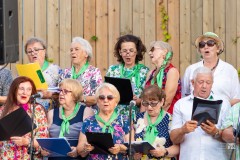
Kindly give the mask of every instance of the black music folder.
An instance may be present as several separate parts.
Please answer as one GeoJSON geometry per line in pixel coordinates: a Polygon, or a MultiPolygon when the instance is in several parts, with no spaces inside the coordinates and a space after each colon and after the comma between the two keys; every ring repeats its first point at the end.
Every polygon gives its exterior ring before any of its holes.
{"type": "Polygon", "coordinates": [[[112,84],[116,87],[120,94],[120,100],[119,104],[129,105],[130,101],[133,100],[133,92],[132,85],[130,79],[123,78],[109,77],[105,76],[105,82],[112,84]]]}
{"type": "MultiPolygon", "coordinates": [[[[149,142],[145,141],[134,141],[130,143],[132,144],[131,145],[133,153],[137,153],[148,154],[150,150],[154,150],[155,149],[149,142]]],[[[124,143],[125,146],[129,148],[129,143],[124,143]]]]}
{"type": "MultiPolygon", "coordinates": [[[[25,110],[21,107],[18,108],[18,109],[12,112],[1,119],[0,120],[0,141],[10,140],[10,137],[15,136],[22,136],[26,134],[32,130],[32,120],[25,110]]],[[[34,123],[34,128],[35,130],[36,126],[34,123]]]]}
{"type": "Polygon", "coordinates": [[[65,138],[37,138],[37,140],[39,144],[42,148],[50,153],[51,154],[46,157],[67,157],[67,153],[71,151],[71,146],[77,146],[78,140],[79,139],[71,139],[69,140],[65,138]]]}
{"type": "Polygon", "coordinates": [[[210,100],[202,99],[195,97],[194,96],[193,105],[192,116],[192,120],[194,120],[198,121],[198,126],[202,124],[200,123],[206,123],[206,120],[208,120],[215,124],[217,124],[223,100],[210,100]]]}
{"type": "Polygon", "coordinates": [[[92,145],[93,147],[94,145],[94,150],[89,153],[92,154],[110,154],[112,153],[108,151],[108,149],[114,146],[113,141],[113,139],[111,133],[107,133],[91,132],[86,132],[85,134],[87,138],[88,143],[92,145]]]}

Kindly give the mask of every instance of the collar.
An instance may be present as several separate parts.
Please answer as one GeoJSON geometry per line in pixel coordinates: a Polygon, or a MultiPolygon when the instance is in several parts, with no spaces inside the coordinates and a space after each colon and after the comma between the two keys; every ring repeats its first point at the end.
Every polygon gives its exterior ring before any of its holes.
{"type": "MultiPolygon", "coordinates": [[[[211,91],[209,97],[208,96],[207,100],[211,100],[214,99],[214,95],[213,91],[211,91]]],[[[194,98],[193,92],[195,91],[193,91],[188,97],[188,100],[193,100],[194,98]]],[[[197,98],[204,99],[200,97],[199,97],[197,98]]]]}

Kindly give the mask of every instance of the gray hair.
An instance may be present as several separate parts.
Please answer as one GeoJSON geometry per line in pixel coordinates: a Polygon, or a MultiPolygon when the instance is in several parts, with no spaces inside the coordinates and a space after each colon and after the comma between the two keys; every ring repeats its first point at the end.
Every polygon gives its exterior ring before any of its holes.
{"type": "Polygon", "coordinates": [[[95,94],[95,98],[98,99],[99,95],[101,90],[106,89],[108,89],[111,93],[112,91],[113,96],[114,96],[117,103],[119,103],[120,99],[120,95],[119,92],[115,86],[109,83],[105,83],[105,82],[101,84],[97,89],[95,94]]]}
{"type": "Polygon", "coordinates": [[[72,43],[79,43],[82,47],[82,48],[88,55],[87,61],[90,62],[90,61],[93,56],[92,49],[92,47],[89,42],[81,37],[75,37],[72,39],[72,43]]]}
{"type": "Polygon", "coordinates": [[[160,47],[161,49],[165,49],[169,52],[173,52],[172,49],[171,45],[170,44],[163,41],[152,41],[150,44],[150,48],[155,47],[160,47]]]}
{"type": "MultiPolygon", "coordinates": [[[[27,53],[27,49],[28,45],[36,43],[40,43],[42,45],[43,49],[45,49],[46,51],[47,47],[46,42],[40,38],[36,37],[32,37],[30,38],[29,38],[25,44],[24,49],[25,49],[25,53],[27,53]]],[[[48,58],[47,51],[45,54],[45,60],[49,59],[48,58]]]]}
{"type": "Polygon", "coordinates": [[[212,80],[214,77],[213,76],[213,72],[211,71],[212,70],[206,67],[200,67],[196,69],[195,69],[193,73],[193,78],[191,78],[195,81],[197,77],[198,74],[210,74],[212,76],[212,80]]]}

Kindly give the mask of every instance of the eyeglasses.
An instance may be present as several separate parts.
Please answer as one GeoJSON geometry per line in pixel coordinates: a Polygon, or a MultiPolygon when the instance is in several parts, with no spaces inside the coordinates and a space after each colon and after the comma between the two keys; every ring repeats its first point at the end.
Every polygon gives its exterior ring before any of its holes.
{"type": "Polygon", "coordinates": [[[199,42],[199,48],[204,48],[207,43],[208,48],[209,47],[212,47],[217,43],[213,40],[209,40],[206,42],[203,41],[199,42]]]}
{"type": "Polygon", "coordinates": [[[110,101],[114,99],[114,96],[112,95],[106,95],[108,96],[103,95],[99,95],[98,99],[103,100],[107,99],[106,98],[110,101]]]}
{"type": "Polygon", "coordinates": [[[157,47],[152,47],[149,52],[153,52],[157,49],[161,49],[157,47]]]}
{"type": "Polygon", "coordinates": [[[142,101],[142,105],[145,107],[148,107],[150,105],[152,107],[158,106],[157,105],[159,102],[160,101],[156,102],[154,102],[150,101],[152,102],[142,101]]]}
{"type": "Polygon", "coordinates": [[[32,50],[30,50],[26,52],[29,56],[30,55],[34,53],[37,53],[41,50],[46,50],[43,48],[35,48],[32,50]]]}
{"type": "Polygon", "coordinates": [[[123,54],[128,54],[132,55],[136,52],[134,48],[132,48],[128,50],[127,49],[123,49],[119,52],[123,54]]]}
{"type": "Polygon", "coordinates": [[[66,89],[59,89],[59,94],[61,91],[63,95],[65,95],[72,92],[73,91],[70,91],[66,89]]]}

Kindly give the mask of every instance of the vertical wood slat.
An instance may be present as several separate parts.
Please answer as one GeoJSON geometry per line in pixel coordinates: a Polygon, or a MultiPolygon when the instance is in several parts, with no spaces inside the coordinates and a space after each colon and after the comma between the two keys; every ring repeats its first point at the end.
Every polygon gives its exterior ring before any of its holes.
{"type": "Polygon", "coordinates": [[[35,24],[34,26],[35,34],[34,36],[38,37],[44,40],[45,42],[46,38],[46,29],[47,31],[46,26],[47,26],[46,24],[47,22],[46,18],[47,20],[46,11],[46,6],[47,0],[43,0],[39,1],[40,0],[35,0],[35,24]]]}
{"type": "MultiPolygon", "coordinates": [[[[225,39],[225,34],[226,26],[225,24],[226,20],[225,13],[226,15],[225,0],[214,0],[214,31],[223,41],[225,45],[226,40],[225,39]]],[[[223,52],[220,56],[221,59],[225,61],[226,60],[225,56],[226,58],[226,52],[223,52]]]]}
{"type": "Polygon", "coordinates": [[[190,50],[191,46],[190,25],[190,0],[180,0],[180,54],[181,52],[180,61],[180,71],[181,75],[183,75],[187,66],[188,66],[191,64],[190,60],[191,54],[190,56],[191,48],[190,50]]]}
{"type": "Polygon", "coordinates": [[[121,35],[119,34],[120,32],[120,0],[116,0],[112,1],[108,1],[108,22],[109,26],[108,29],[109,37],[108,42],[109,46],[108,49],[108,53],[107,53],[109,57],[108,58],[108,66],[112,65],[117,63],[116,57],[114,57],[114,48],[116,41],[117,43],[117,38],[121,35]]]}
{"type": "Polygon", "coordinates": [[[214,12],[213,7],[213,0],[203,0],[203,18],[202,16],[203,22],[203,32],[213,31],[213,10],[214,12]]]}
{"type": "Polygon", "coordinates": [[[237,8],[237,33],[236,37],[237,43],[236,42],[237,46],[237,53],[236,51],[237,55],[237,65],[236,66],[237,70],[239,70],[240,72],[240,54],[239,56],[240,50],[240,1],[237,1],[237,6],[236,4],[237,8]]]}
{"type": "Polygon", "coordinates": [[[132,25],[133,27],[132,20],[133,22],[132,17],[132,0],[121,0],[120,7],[121,12],[120,13],[120,35],[123,35],[132,33],[132,25]]]}
{"type": "Polygon", "coordinates": [[[173,51],[173,58],[172,62],[175,67],[179,69],[180,68],[179,63],[180,54],[179,51],[180,51],[179,48],[179,30],[180,32],[179,27],[179,5],[180,7],[179,1],[173,0],[169,0],[168,7],[169,22],[168,23],[168,30],[171,36],[171,38],[169,42],[171,44],[173,51]]]}
{"type": "Polygon", "coordinates": [[[234,41],[234,38],[235,40],[237,34],[236,31],[236,22],[237,14],[236,16],[237,11],[236,4],[237,6],[236,0],[230,0],[232,1],[227,1],[226,6],[226,17],[229,17],[227,18],[226,19],[226,54],[226,61],[234,66],[236,66],[237,55],[236,44],[234,41]]]}
{"type": "Polygon", "coordinates": [[[71,3],[68,1],[70,0],[61,0],[60,3],[60,56],[60,65],[64,68],[69,67],[71,66],[69,50],[70,46],[71,38],[71,3]],[[61,9],[62,8],[64,9],[61,9]]]}
{"type": "MultiPolygon", "coordinates": [[[[34,4],[35,5],[33,0],[24,0],[23,7],[23,21],[22,23],[24,28],[23,35],[23,46],[24,46],[26,42],[29,38],[34,36],[35,32],[34,28],[35,22],[34,24],[35,18],[35,12],[33,8],[34,8],[34,4]]],[[[23,63],[29,63],[27,56],[24,51],[23,58],[23,63]]]]}
{"type": "Polygon", "coordinates": [[[144,0],[133,0],[133,14],[132,12],[133,18],[133,35],[140,37],[143,42],[144,42],[144,37],[145,39],[144,34],[145,34],[144,29],[145,26],[144,21],[145,20],[144,17],[144,0]]]}
{"type": "Polygon", "coordinates": [[[96,44],[96,64],[101,71],[102,71],[101,74],[104,75],[105,75],[106,71],[108,68],[108,48],[108,27],[104,25],[107,24],[108,20],[108,5],[107,1],[103,0],[97,0],[96,3],[96,35],[98,36],[98,40],[96,44]]]}
{"type": "Polygon", "coordinates": [[[72,0],[72,16],[71,14],[72,20],[72,37],[76,37],[80,36],[83,37],[83,0],[72,0]]]}
{"type": "Polygon", "coordinates": [[[91,39],[92,36],[97,36],[96,33],[96,20],[95,22],[96,16],[96,1],[94,0],[84,0],[84,27],[84,33],[83,35],[84,39],[88,40],[90,43],[93,49],[93,57],[91,61],[91,64],[95,66],[96,63],[96,59],[95,55],[96,51],[96,42],[92,40],[91,39]]]}
{"type": "MultiPolygon", "coordinates": [[[[145,7],[145,38],[144,37],[146,47],[149,52],[150,41],[151,42],[155,40],[156,40],[155,33],[156,28],[155,25],[155,10],[152,8],[155,8],[155,0],[147,0],[149,1],[145,1],[144,7],[145,7]]],[[[149,67],[149,68],[153,68],[152,63],[149,56],[147,55],[145,55],[145,65],[149,67]]]]}
{"type": "Polygon", "coordinates": [[[200,0],[196,1],[191,1],[191,17],[190,21],[193,22],[194,20],[194,23],[191,23],[191,51],[190,53],[191,57],[191,61],[189,62],[193,63],[197,62],[200,58],[201,54],[199,53],[198,52],[194,44],[197,37],[203,34],[203,7],[202,9],[203,4],[203,0],[200,0]]]}
{"type": "Polygon", "coordinates": [[[60,12],[58,0],[50,0],[52,1],[47,1],[47,39],[47,45],[48,47],[47,52],[50,59],[53,59],[53,63],[56,64],[60,64],[60,20],[59,18],[60,12]]]}

